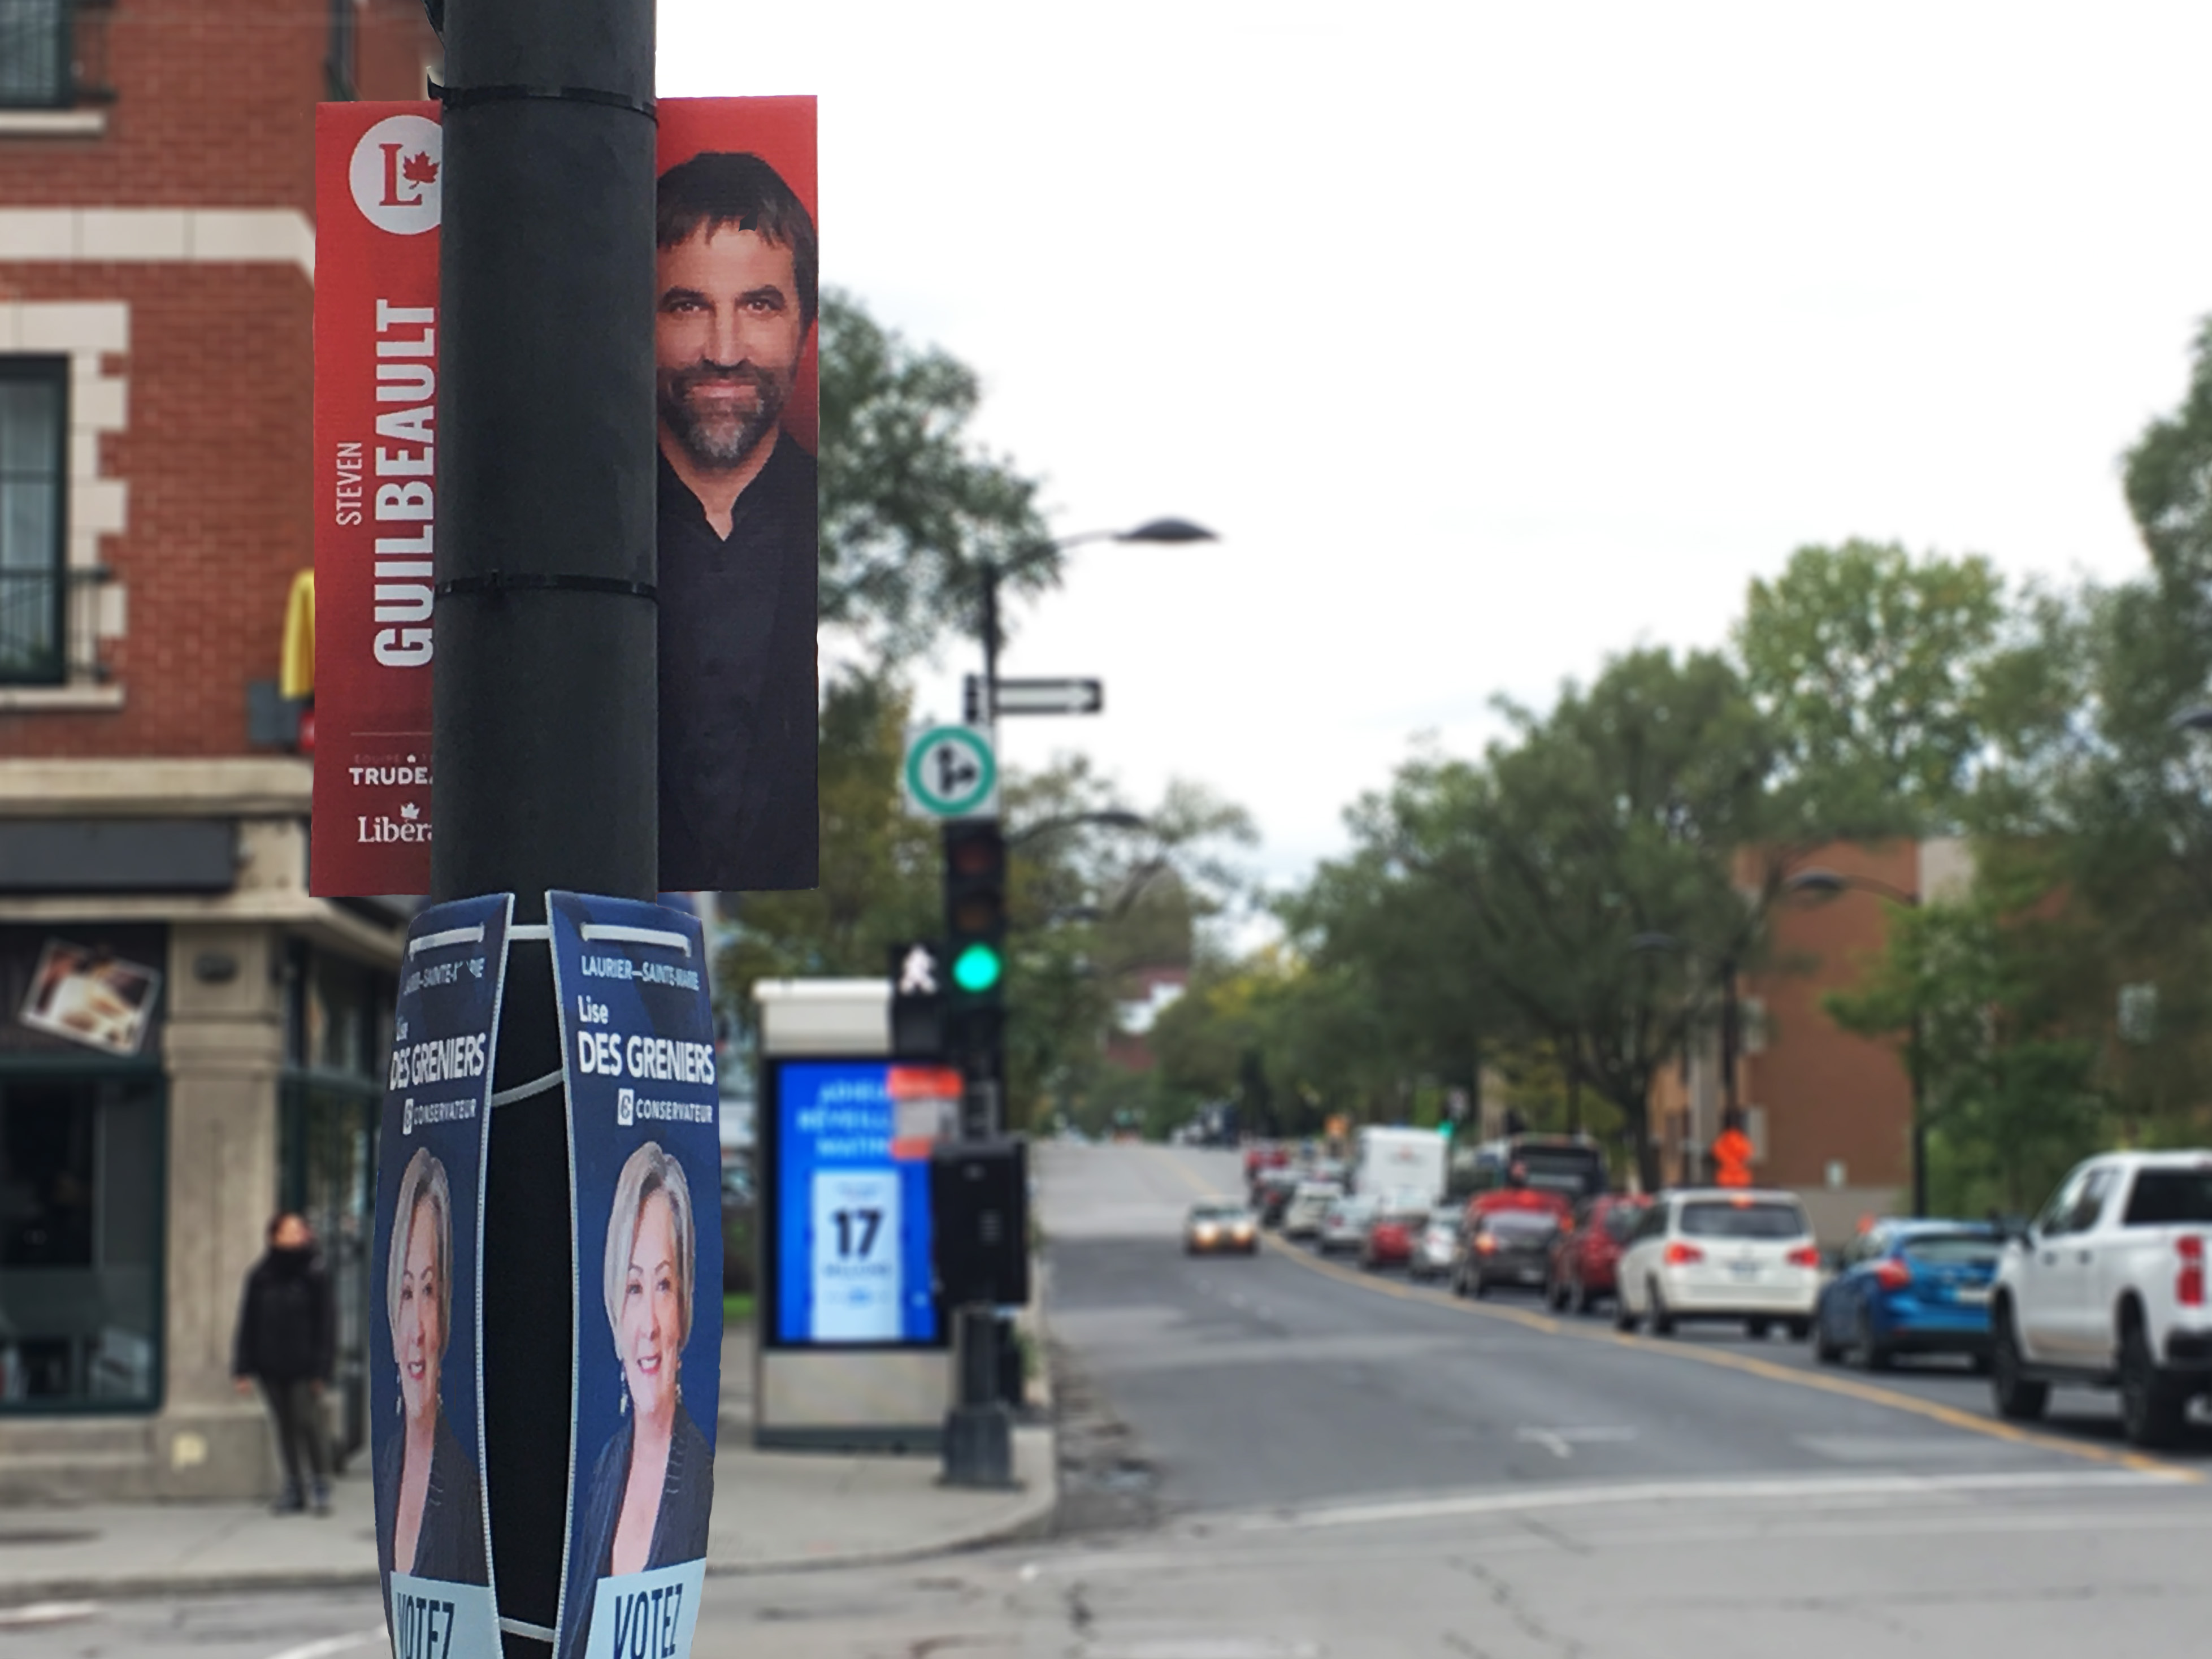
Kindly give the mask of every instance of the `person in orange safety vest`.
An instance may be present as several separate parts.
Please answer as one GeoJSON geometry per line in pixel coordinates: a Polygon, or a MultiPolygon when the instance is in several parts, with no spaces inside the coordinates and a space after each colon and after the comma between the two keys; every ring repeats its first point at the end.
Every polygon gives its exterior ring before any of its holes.
{"type": "Polygon", "coordinates": [[[1753,1152],[1752,1141],[1744,1130],[1742,1113],[1733,1109],[1724,1115],[1723,1131],[1713,1144],[1711,1152],[1717,1185],[1730,1188],[1747,1188],[1753,1184],[1751,1166],[1753,1152]]]}

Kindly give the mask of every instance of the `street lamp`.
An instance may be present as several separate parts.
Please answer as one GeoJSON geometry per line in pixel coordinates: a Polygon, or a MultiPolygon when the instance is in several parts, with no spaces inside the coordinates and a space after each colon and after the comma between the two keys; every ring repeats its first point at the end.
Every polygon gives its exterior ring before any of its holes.
{"type": "MultiPolygon", "coordinates": [[[[1735,962],[1732,957],[1724,957],[1717,964],[1723,998],[1721,1035],[1721,1066],[1724,1126],[1738,1109],[1737,1054],[1739,1026],[1735,962]]],[[[1693,958],[1698,952],[1674,937],[1660,931],[1634,934],[1629,941],[1629,950],[1638,954],[1676,954],[1693,958]]],[[[1686,1146],[1683,1154],[1685,1182],[1696,1179],[1698,1173],[1690,1167],[1691,1149],[1686,1146]]]]}
{"type": "MultiPolygon", "coordinates": [[[[1081,532],[1032,546],[1014,555],[1009,563],[1016,569],[1032,560],[1088,544],[1103,541],[1176,544],[1218,539],[1213,532],[1187,520],[1163,517],[1125,531],[1106,530],[1081,532]]],[[[981,626],[984,658],[981,711],[976,718],[987,725],[995,719],[1000,630],[999,621],[998,586],[1008,567],[992,558],[981,560],[979,568],[981,586],[981,626]]]]}
{"type": "MultiPolygon", "coordinates": [[[[1916,994],[1910,1023],[1907,1056],[1911,1106],[1911,1212],[1916,1218],[1927,1215],[1927,1151],[1923,1090],[1923,1023],[1919,1000],[1916,994]]],[[[1783,883],[1783,892],[1831,899],[1853,890],[1863,890],[1915,910],[1921,906],[1920,896],[1875,878],[1847,874],[1821,866],[1812,866],[1793,874],[1783,883]]],[[[2212,709],[2197,711],[2212,727],[2212,709]]]]}
{"type": "Polygon", "coordinates": [[[2212,732],[2212,707],[2198,706],[2180,712],[2171,717],[2168,722],[2169,728],[2178,732],[2212,732]]]}

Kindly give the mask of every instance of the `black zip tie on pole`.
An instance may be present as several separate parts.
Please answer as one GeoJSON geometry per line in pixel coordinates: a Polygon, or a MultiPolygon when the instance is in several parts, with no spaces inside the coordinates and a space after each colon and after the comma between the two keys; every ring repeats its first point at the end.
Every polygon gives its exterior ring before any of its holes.
{"type": "Polygon", "coordinates": [[[599,575],[517,572],[512,573],[495,570],[482,574],[451,578],[436,585],[433,592],[437,598],[481,595],[496,596],[507,591],[563,590],[635,597],[657,604],[657,586],[599,575]]]}
{"type": "Polygon", "coordinates": [[[637,99],[623,94],[590,87],[501,84],[467,88],[442,85],[432,80],[428,84],[428,96],[452,110],[476,105],[527,100],[544,100],[577,101],[633,111],[657,123],[656,100],[637,99]]]}

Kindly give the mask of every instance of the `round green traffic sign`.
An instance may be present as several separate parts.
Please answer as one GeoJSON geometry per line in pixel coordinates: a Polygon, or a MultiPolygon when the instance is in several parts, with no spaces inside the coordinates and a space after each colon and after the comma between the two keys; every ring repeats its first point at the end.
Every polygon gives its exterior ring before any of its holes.
{"type": "Polygon", "coordinates": [[[926,811],[939,817],[956,817],[969,814],[990,799],[996,787],[995,762],[989,742],[980,732],[965,726],[949,726],[932,728],[919,734],[908,745],[905,766],[906,782],[914,799],[926,811]]]}

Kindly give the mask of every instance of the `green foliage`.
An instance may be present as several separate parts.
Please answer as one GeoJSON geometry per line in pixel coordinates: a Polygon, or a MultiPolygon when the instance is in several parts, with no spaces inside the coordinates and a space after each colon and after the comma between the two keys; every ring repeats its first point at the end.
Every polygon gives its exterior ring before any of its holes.
{"type": "Polygon", "coordinates": [[[2067,1000],[2052,977],[2051,921],[2018,907],[2036,892],[1990,876],[1966,900],[1890,908],[1887,946],[1856,988],[1824,998],[1826,1010],[1846,1030],[1896,1039],[1920,1095],[1923,1120],[1943,1155],[1931,1160],[1931,1204],[1937,1213],[2023,1212],[2035,1208],[2057,1179],[2099,1138],[2102,1106],[2094,1085],[2098,1044],[2069,1024],[2067,1000]]]}
{"type": "Polygon", "coordinates": [[[2212,588],[2212,319],[2208,319],[2197,335],[2190,386],[2180,407],[2172,416],[2154,419],[2126,457],[2123,479],[2126,500],[2150,556],[2158,586],[2174,599],[2187,596],[2201,600],[2212,588]]]}
{"type": "Polygon", "coordinates": [[[1017,472],[1008,460],[976,449],[965,432],[981,395],[975,373],[939,349],[918,349],[873,320],[853,297],[833,289],[823,295],[820,325],[821,453],[821,619],[825,627],[850,629],[880,659],[895,660],[929,650],[947,618],[971,637],[978,634],[979,570],[986,560],[1002,567],[1008,593],[1048,588],[1059,581],[1060,559],[1037,508],[1037,483],[1017,472]]]}
{"type": "Polygon", "coordinates": [[[1952,823],[1982,745],[1982,672],[1996,654],[2004,611],[2001,581],[1984,558],[1912,560],[1901,547],[1852,540],[1838,548],[1802,547],[1774,581],[1754,580],[1733,639],[1752,698],[1769,718],[1778,747],[1778,806],[1808,841],[1925,831],[1952,823]]]}

